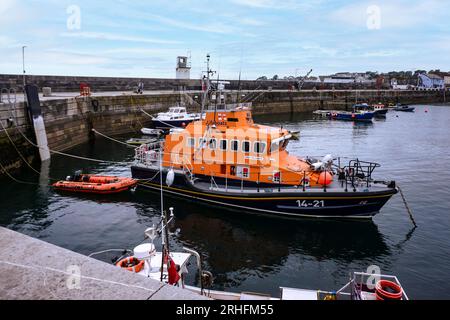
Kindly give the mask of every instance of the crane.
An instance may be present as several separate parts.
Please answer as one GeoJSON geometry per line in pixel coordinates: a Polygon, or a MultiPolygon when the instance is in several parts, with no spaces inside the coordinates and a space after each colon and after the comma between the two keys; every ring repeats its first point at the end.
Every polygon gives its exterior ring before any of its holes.
{"type": "Polygon", "coordinates": [[[297,81],[298,89],[299,92],[303,86],[305,81],[308,76],[312,73],[313,69],[311,69],[302,79],[297,81]]]}

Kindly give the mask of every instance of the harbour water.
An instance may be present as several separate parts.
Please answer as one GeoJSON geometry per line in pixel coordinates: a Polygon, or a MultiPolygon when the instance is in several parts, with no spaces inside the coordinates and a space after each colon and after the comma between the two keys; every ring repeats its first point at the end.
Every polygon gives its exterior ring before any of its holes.
{"type": "MultiPolygon", "coordinates": [[[[290,153],[302,156],[322,156],[326,154],[377,162],[383,165],[373,173],[376,179],[396,180],[403,190],[418,226],[413,228],[400,196],[395,195],[372,221],[289,220],[227,211],[179,199],[165,197],[165,207],[174,206],[176,219],[170,231],[180,228],[181,232],[171,235],[172,250],[178,250],[185,246],[195,249],[203,256],[206,269],[215,275],[213,288],[237,292],[248,291],[278,295],[278,288],[282,286],[329,290],[338,289],[348,281],[350,271],[364,271],[371,265],[377,265],[383,273],[397,275],[411,299],[437,299],[450,298],[450,178],[450,136],[448,126],[450,119],[450,108],[443,106],[417,106],[414,114],[390,111],[385,119],[375,119],[372,124],[317,119],[311,114],[256,116],[255,122],[301,131],[300,141],[292,141],[288,147],[290,153]]],[[[99,173],[129,176],[131,171],[127,165],[98,163],[59,156],[53,156],[49,167],[38,168],[40,175],[27,168],[13,175],[18,179],[36,184],[20,184],[5,177],[0,178],[1,191],[0,225],[83,254],[111,248],[132,248],[142,241],[145,228],[159,222],[159,194],[141,191],[110,196],[75,195],[55,193],[47,184],[54,179],[62,179],[79,169],[87,173],[99,173]]],[[[124,162],[133,161],[133,149],[99,137],[95,141],[70,149],[69,153],[92,158],[124,162]]],[[[187,282],[193,282],[195,273],[192,266],[187,282]]],[[[118,137],[123,141],[137,134],[118,137]]],[[[103,255],[101,259],[108,261],[112,255],[103,255]]]]}

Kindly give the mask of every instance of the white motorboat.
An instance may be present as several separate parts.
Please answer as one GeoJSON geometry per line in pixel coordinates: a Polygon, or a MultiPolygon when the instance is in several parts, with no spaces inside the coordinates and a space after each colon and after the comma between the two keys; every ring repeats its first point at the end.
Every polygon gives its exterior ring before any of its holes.
{"type": "Polygon", "coordinates": [[[159,129],[147,128],[142,128],[141,131],[141,133],[145,135],[158,137],[159,136],[163,134],[163,130],[159,129]]]}
{"type": "Polygon", "coordinates": [[[188,124],[193,121],[200,120],[201,117],[199,113],[188,113],[185,107],[178,106],[176,107],[170,107],[168,112],[164,112],[158,113],[156,117],[153,117],[153,127],[160,129],[166,129],[180,127],[184,127],[188,124]]]}

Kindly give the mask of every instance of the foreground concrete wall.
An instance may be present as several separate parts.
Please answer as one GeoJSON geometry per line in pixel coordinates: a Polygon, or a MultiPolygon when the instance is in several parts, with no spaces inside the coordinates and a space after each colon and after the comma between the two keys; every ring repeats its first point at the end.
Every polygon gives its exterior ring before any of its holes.
{"type": "Polygon", "coordinates": [[[103,262],[76,253],[7,229],[0,226],[0,300],[51,300],[58,299],[67,300],[72,299],[85,300],[206,300],[207,298],[188,291],[152,280],[103,262]]]}

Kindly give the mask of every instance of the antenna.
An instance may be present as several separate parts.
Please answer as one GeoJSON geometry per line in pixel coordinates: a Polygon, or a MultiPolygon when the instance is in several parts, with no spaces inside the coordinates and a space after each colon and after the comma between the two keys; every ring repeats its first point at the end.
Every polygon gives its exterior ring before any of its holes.
{"type": "Polygon", "coordinates": [[[221,103],[221,97],[222,93],[220,89],[219,91],[219,73],[217,73],[217,81],[216,96],[214,110],[214,123],[216,123],[217,106],[217,101],[219,97],[220,101],[221,103]]]}
{"type": "Polygon", "coordinates": [[[239,74],[238,87],[238,92],[237,103],[239,106],[241,96],[240,91],[241,93],[241,70],[240,68],[239,74]]]}
{"type": "Polygon", "coordinates": [[[206,100],[209,93],[210,87],[210,76],[217,72],[215,71],[210,70],[210,65],[209,67],[210,59],[210,54],[208,53],[206,57],[207,59],[206,63],[207,61],[206,79],[205,77],[201,80],[203,81],[207,80],[206,81],[205,91],[203,95],[201,111],[201,119],[203,119],[203,115],[205,106],[207,101],[206,100]]]}
{"type": "Polygon", "coordinates": [[[238,90],[237,105],[239,106],[240,101],[241,97],[241,73],[242,69],[243,53],[243,47],[241,47],[241,57],[240,66],[239,75],[238,86],[238,90]]]}

